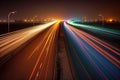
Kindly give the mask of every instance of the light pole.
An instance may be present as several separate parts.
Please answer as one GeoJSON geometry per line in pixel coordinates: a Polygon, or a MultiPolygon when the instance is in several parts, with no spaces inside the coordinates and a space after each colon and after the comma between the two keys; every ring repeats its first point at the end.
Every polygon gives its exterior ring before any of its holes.
{"type": "Polygon", "coordinates": [[[34,19],[38,17],[36,16],[34,16],[33,19],[33,27],[34,25],[36,20],[34,19]]]}
{"type": "Polygon", "coordinates": [[[10,18],[11,14],[15,14],[17,12],[15,11],[11,12],[9,12],[8,17],[7,15],[8,19],[8,34],[10,30],[10,18]]]}
{"type": "Polygon", "coordinates": [[[100,16],[102,19],[102,24],[104,27],[104,16],[100,14],[97,16],[100,16]]]}

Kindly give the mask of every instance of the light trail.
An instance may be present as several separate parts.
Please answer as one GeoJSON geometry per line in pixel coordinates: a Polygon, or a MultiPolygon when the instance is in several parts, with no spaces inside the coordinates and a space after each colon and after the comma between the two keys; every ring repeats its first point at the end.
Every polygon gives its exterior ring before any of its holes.
{"type": "MultiPolygon", "coordinates": [[[[84,31],[80,30],[77,29],[72,26],[71,26],[66,23],[64,23],[64,28],[66,35],[68,39],[70,51],[71,51],[70,55],[73,62],[73,64],[76,69],[75,69],[77,73],[79,79],[95,79],[99,80],[103,79],[107,80],[111,79],[115,80],[119,80],[120,76],[120,50],[113,46],[89,34],[84,31]],[[83,76],[86,76],[86,78],[82,77],[83,76]],[[84,66],[84,68],[80,67],[83,66],[84,66]],[[89,76],[86,75],[88,75],[89,73],[89,76]],[[81,76],[79,75],[83,75],[81,76]],[[88,74],[87,73],[88,71],[88,74]]],[[[119,33],[114,32],[110,31],[110,33],[115,35],[115,34],[119,35],[119,33]]],[[[109,31],[105,31],[106,33],[109,31]]],[[[80,24],[79,27],[81,27],[80,24]]],[[[74,26],[76,26],[75,24],[74,26]]]]}
{"type": "Polygon", "coordinates": [[[54,61],[54,56],[52,56],[56,54],[54,54],[55,52],[55,48],[53,47],[57,44],[55,44],[57,34],[59,27],[60,22],[59,21],[54,25],[52,27],[47,33],[44,38],[44,43],[43,41],[40,47],[38,47],[42,50],[39,51],[39,55],[36,62],[31,74],[30,75],[29,80],[35,80],[33,79],[40,80],[38,79],[46,80],[50,79],[54,76],[50,76],[50,73],[52,75],[51,71],[54,72],[53,69],[54,71],[53,67],[50,67],[55,65],[52,65],[54,61]],[[43,61],[41,60],[43,57],[43,61]],[[42,63],[42,67],[41,65],[42,63]],[[40,69],[39,67],[40,65],[40,69]]]}
{"type": "MultiPolygon", "coordinates": [[[[55,65],[56,60],[57,44],[59,28],[61,23],[61,21],[58,21],[54,23],[50,26],[44,31],[37,35],[37,37],[36,37],[30,41],[30,44],[28,44],[23,48],[19,50],[21,51],[17,51],[17,55],[15,55],[6,62],[8,64],[4,66],[4,68],[0,73],[1,74],[2,74],[0,79],[3,80],[11,79],[11,78],[15,80],[18,80],[22,78],[22,79],[29,80],[50,80],[48,79],[52,80],[56,78],[57,74],[55,74],[56,70],[55,66],[56,64],[55,65]]],[[[18,48],[13,51],[13,52],[18,49],[18,48]]],[[[24,38],[23,36],[22,38],[24,38]]]]}
{"type": "Polygon", "coordinates": [[[112,62],[114,64],[119,68],[120,68],[120,64],[119,66],[120,62],[119,59],[115,56],[118,56],[119,58],[120,54],[120,50],[115,47],[112,47],[112,45],[110,45],[107,43],[106,43],[103,41],[91,35],[90,35],[87,33],[81,30],[79,30],[73,27],[69,27],[77,34],[84,40],[89,44],[102,55],[112,62]],[[107,50],[104,49],[105,47],[106,49],[107,50]],[[106,45],[107,44],[109,45],[106,45]],[[99,45],[101,46],[98,46],[99,45]]]}
{"type": "MultiPolygon", "coordinates": [[[[106,34],[105,36],[110,35],[108,34],[113,35],[108,37],[110,37],[114,36],[114,38],[119,36],[119,32],[115,32],[109,31],[109,29],[104,30],[98,29],[80,27],[81,25],[77,26],[66,22],[63,23],[63,26],[61,26],[63,33],[59,32],[59,28],[61,24],[61,21],[56,21],[54,22],[48,23],[48,25],[43,24],[45,25],[36,26],[29,28],[9,33],[2,35],[0,35],[0,57],[3,57],[9,53],[9,52],[17,50],[22,44],[26,44],[28,40],[32,39],[31,40],[30,44],[26,45],[23,50],[17,52],[19,53],[9,60],[3,69],[4,70],[0,72],[1,76],[1,80],[5,80],[13,78],[14,80],[18,80],[22,78],[26,80],[51,80],[56,79],[56,69],[56,65],[55,67],[57,49],[59,48],[57,44],[58,40],[58,33],[64,35],[64,40],[66,40],[65,45],[66,50],[68,51],[67,56],[69,57],[70,63],[69,62],[72,72],[74,73],[75,79],[80,80],[119,80],[120,78],[120,50],[114,46],[104,41],[97,37],[96,37],[89,33],[84,31],[83,28],[91,31],[95,31],[96,34],[101,32],[102,33],[106,34]],[[38,35],[39,36],[34,38],[36,39],[33,39],[33,37],[38,35]]],[[[93,26],[88,26],[91,27],[93,26]]]]}
{"type": "Polygon", "coordinates": [[[76,27],[79,28],[87,30],[94,32],[106,34],[111,35],[112,35],[112,37],[114,36],[117,37],[115,36],[120,37],[120,31],[118,30],[111,29],[102,27],[98,27],[89,25],[81,24],[76,23],[70,20],[68,20],[67,23],[76,27]]]}
{"type": "Polygon", "coordinates": [[[29,28],[25,28],[27,29],[20,30],[5,34],[1,35],[0,36],[0,58],[6,55],[7,53],[12,51],[19,47],[21,45],[25,43],[29,40],[31,39],[38,34],[48,28],[52,25],[56,23],[56,21],[52,21],[54,22],[50,22],[42,25],[36,26],[29,28]]]}

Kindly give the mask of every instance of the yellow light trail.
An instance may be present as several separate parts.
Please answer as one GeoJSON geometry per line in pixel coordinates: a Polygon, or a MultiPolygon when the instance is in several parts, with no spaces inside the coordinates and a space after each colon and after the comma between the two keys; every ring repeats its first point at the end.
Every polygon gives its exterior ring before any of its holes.
{"type": "Polygon", "coordinates": [[[54,22],[50,22],[45,24],[32,27],[20,30],[5,34],[1,35],[0,36],[0,58],[6,55],[8,55],[6,54],[14,50],[20,46],[25,43],[29,40],[31,39],[38,34],[48,28],[52,25],[56,23],[56,21],[52,21],[54,22]]]}

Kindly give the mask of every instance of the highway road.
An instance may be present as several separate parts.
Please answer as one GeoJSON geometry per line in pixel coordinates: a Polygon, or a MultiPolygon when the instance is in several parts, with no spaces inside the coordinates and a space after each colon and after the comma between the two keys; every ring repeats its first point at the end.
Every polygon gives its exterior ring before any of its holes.
{"type": "Polygon", "coordinates": [[[1,39],[0,43],[3,45],[0,45],[0,51],[1,63],[6,60],[7,58],[6,62],[4,62],[4,66],[2,63],[2,66],[0,69],[0,80],[54,80],[55,76],[55,58],[56,54],[55,54],[57,50],[57,39],[59,28],[60,21],[56,21],[45,24],[33,27],[22,30],[7,34],[1,36],[0,41],[1,39]],[[18,49],[14,55],[13,52],[20,47],[18,46],[20,46],[26,43],[27,42],[27,43],[20,51],[18,49]],[[27,41],[31,39],[31,40],[33,40],[28,42],[27,41]],[[4,60],[1,60],[3,59],[4,57],[4,60]]]}
{"type": "Polygon", "coordinates": [[[1,55],[0,53],[0,58],[4,56],[9,52],[13,50],[19,46],[23,44],[28,41],[28,40],[32,38],[38,34],[43,31],[47,28],[51,26],[50,25],[54,24],[56,22],[51,22],[47,24],[46,24],[33,27],[21,30],[12,32],[11,33],[7,33],[2,35],[0,35],[0,45],[1,43],[0,47],[0,51],[1,55]]]}
{"type": "MultiPolygon", "coordinates": [[[[68,51],[69,53],[68,52],[71,62],[72,66],[75,72],[76,79],[79,80],[119,80],[120,78],[120,49],[112,45],[106,42],[107,40],[105,41],[99,38],[101,37],[98,36],[101,36],[105,39],[107,37],[109,38],[112,37],[112,39],[117,40],[118,42],[119,43],[120,36],[120,32],[111,31],[108,29],[105,30],[98,27],[95,27],[87,25],[77,24],[70,22],[65,22],[63,23],[64,29],[64,33],[65,33],[68,51]],[[90,34],[91,31],[96,33],[97,34],[101,34],[99,35],[97,35],[97,37],[92,34],[90,34]],[[107,36],[109,35],[111,35],[111,36],[107,36]],[[102,36],[103,35],[105,36],[102,36]]],[[[114,43],[118,43],[116,42],[114,42],[114,43]]]]}
{"type": "Polygon", "coordinates": [[[120,44],[120,31],[102,27],[93,26],[82,24],[78,24],[71,21],[54,21],[41,25],[35,26],[28,28],[1,35],[0,36],[0,80],[119,80],[120,78],[120,48],[119,50],[120,44]]]}

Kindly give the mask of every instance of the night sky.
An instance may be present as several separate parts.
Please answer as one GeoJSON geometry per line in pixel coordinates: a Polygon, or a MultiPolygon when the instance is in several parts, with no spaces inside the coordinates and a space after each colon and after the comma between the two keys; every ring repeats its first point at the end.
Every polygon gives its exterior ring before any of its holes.
{"type": "Polygon", "coordinates": [[[16,9],[17,13],[13,16],[13,18],[18,19],[32,18],[32,17],[37,15],[40,18],[50,18],[48,17],[63,19],[68,19],[73,17],[77,17],[81,18],[81,17],[85,16],[92,19],[97,18],[98,18],[98,15],[101,14],[105,16],[106,18],[110,17],[115,18],[120,18],[120,0],[0,0],[0,19],[6,19],[7,15],[10,11],[15,11],[16,9]]]}

